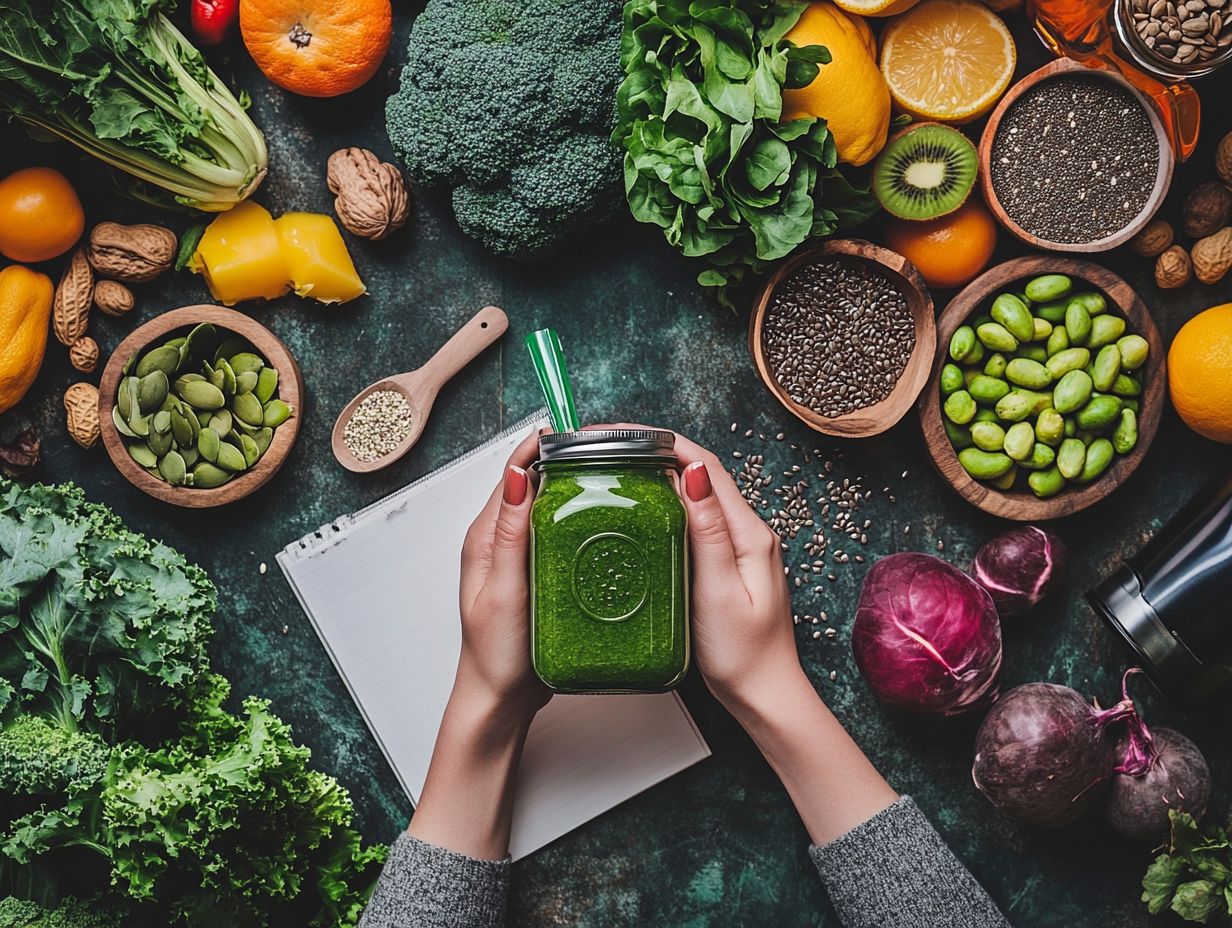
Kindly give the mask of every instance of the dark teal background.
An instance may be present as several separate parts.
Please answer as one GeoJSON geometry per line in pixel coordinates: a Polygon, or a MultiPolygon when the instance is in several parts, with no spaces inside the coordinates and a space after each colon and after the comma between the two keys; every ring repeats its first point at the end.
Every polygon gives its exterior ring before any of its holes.
{"type": "MultiPolygon", "coordinates": [[[[239,505],[203,513],[170,508],[142,495],[119,476],[100,447],[83,452],[65,437],[61,395],[76,376],[56,342],[28,399],[3,421],[6,429],[32,421],[45,437],[45,480],[73,480],[117,510],[131,526],[172,543],[208,570],[221,594],[213,654],[240,694],[266,695],[313,751],[316,763],[351,789],[367,837],[388,842],[404,825],[411,810],[273,560],[279,548],[345,511],[364,505],[443,463],[535,408],[538,388],[520,341],[527,330],[555,326],[568,350],[581,412],[589,420],[635,419],[676,428],[729,457],[732,449],[753,450],[729,425],[788,435],[765,450],[778,472],[797,462],[815,475],[791,442],[835,458],[835,477],[861,477],[876,492],[861,514],[872,519],[867,556],[921,549],[966,567],[977,545],[1004,526],[962,502],[932,471],[912,416],[881,438],[827,442],[790,420],[757,380],[747,354],[745,318],[713,306],[694,283],[696,269],[674,254],[655,231],[624,218],[583,237],[551,260],[525,266],[493,259],[458,232],[445,199],[415,190],[411,223],[384,243],[348,239],[371,295],[347,306],[327,307],[292,297],[241,306],[283,338],[301,363],[307,390],[302,432],[289,462],[274,482],[239,505]],[[356,390],[382,375],[419,366],[477,307],[501,304],[511,317],[510,333],[443,390],[422,441],[410,455],[383,473],[361,478],[343,471],[329,455],[329,431],[336,413],[356,390]]],[[[806,855],[807,838],[775,777],[742,731],[711,699],[694,671],[682,691],[715,756],[575,832],[514,868],[511,924],[519,926],[625,926],[838,925],[806,855]]],[[[977,718],[925,721],[884,711],[872,698],[853,667],[848,633],[865,564],[837,565],[822,594],[796,594],[798,611],[827,610],[840,635],[832,641],[798,632],[803,662],[823,695],[895,787],[913,795],[1019,928],[1128,928],[1168,922],[1149,918],[1138,899],[1138,880],[1152,855],[1091,819],[1058,832],[1022,827],[997,814],[970,784],[969,767],[977,718]]],[[[1081,593],[1139,547],[1210,475],[1228,467],[1227,450],[1190,434],[1170,410],[1140,472],[1103,504],[1055,525],[1072,547],[1072,579],[1061,593],[1028,616],[1005,623],[1004,688],[1035,679],[1066,683],[1106,704],[1114,700],[1127,655],[1084,603],[1081,593]]],[[[252,93],[254,118],[267,134],[272,172],[256,199],[273,209],[331,210],[324,161],[335,148],[358,144],[391,157],[383,126],[383,100],[394,89],[415,4],[398,3],[396,37],[387,64],[369,86],[348,98],[321,101],[290,97],[265,82],[236,43],[210,55],[221,74],[252,93]]],[[[68,150],[27,143],[10,127],[0,153],[3,168],[49,161],[63,166],[86,196],[90,220],[159,218],[109,193],[100,167],[68,150]]],[[[1232,298],[1232,282],[1162,294],[1150,281],[1152,263],[1121,253],[1099,259],[1131,280],[1147,301],[1166,340],[1197,310],[1232,298]]],[[[95,315],[90,328],[106,355],[134,324],[175,306],[209,300],[202,282],[185,272],[138,288],[138,309],[126,320],[95,315]]],[[[1228,726],[1219,706],[1206,718],[1185,720],[1148,698],[1149,719],[1177,724],[1206,749],[1216,779],[1215,820],[1229,815],[1228,726]]],[[[1174,220],[1186,190],[1211,175],[1214,145],[1232,121],[1225,77],[1204,84],[1209,119],[1199,151],[1178,173],[1165,214],[1174,220]]],[[[1046,58],[1015,13],[1022,74],[1046,58]]],[[[1021,253],[1004,238],[1001,258],[1021,253]]]]}

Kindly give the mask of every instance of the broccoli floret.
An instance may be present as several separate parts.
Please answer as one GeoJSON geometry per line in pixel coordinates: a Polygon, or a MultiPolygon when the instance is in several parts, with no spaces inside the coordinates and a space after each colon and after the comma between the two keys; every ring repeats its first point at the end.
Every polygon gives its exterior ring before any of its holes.
{"type": "Polygon", "coordinates": [[[123,928],[129,923],[126,914],[104,900],[80,901],[68,896],[58,905],[53,908],[45,908],[33,902],[10,897],[0,899],[0,928],[123,928]]]}
{"type": "Polygon", "coordinates": [[[620,81],[620,0],[430,0],[413,25],[400,89],[386,104],[388,134],[413,180],[424,186],[452,188],[453,209],[463,231],[497,254],[524,259],[544,253],[573,231],[612,215],[623,202],[621,153],[610,138],[615,122],[615,94],[620,81]]]}
{"type": "Polygon", "coordinates": [[[54,722],[38,716],[20,715],[0,729],[0,795],[48,795],[63,792],[70,785],[83,785],[96,781],[106,769],[111,749],[96,735],[85,732],[72,732],[54,722]]]}

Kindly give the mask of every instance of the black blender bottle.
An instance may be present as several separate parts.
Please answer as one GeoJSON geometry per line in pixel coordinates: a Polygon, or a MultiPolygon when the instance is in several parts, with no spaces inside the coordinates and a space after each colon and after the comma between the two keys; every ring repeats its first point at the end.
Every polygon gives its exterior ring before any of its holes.
{"type": "Polygon", "coordinates": [[[1087,594],[1089,602],[1126,641],[1141,664],[1162,692],[1186,708],[1195,708],[1226,688],[1232,677],[1232,472],[1211,482],[1169,521],[1162,531],[1125,565],[1087,594]]]}

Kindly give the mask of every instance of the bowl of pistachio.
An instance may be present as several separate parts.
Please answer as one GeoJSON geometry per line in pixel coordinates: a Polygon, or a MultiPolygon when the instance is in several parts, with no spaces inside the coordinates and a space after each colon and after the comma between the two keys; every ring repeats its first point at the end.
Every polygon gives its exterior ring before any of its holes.
{"type": "Polygon", "coordinates": [[[225,504],[247,496],[272,478],[287,458],[299,430],[303,385],[299,367],[283,343],[265,327],[237,311],[211,305],[195,305],[169,311],[138,327],[123,340],[106,364],[99,388],[99,415],[104,446],[116,467],[135,487],[160,500],[188,508],[206,508],[225,504]]]}

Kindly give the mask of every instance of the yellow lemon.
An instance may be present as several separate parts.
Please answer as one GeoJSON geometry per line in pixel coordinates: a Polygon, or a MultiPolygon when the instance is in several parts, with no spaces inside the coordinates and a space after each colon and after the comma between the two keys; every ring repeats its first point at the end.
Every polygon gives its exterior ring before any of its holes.
{"type": "Polygon", "coordinates": [[[836,0],[837,5],[846,12],[861,16],[878,17],[887,17],[904,12],[914,6],[920,0],[836,0]]]}
{"type": "Polygon", "coordinates": [[[854,165],[864,165],[878,154],[886,142],[891,109],[889,89],[878,69],[875,57],[875,41],[868,26],[861,18],[849,16],[828,0],[809,4],[786,38],[799,46],[823,45],[830,51],[831,62],[823,65],[817,78],[804,88],[784,90],[782,119],[786,121],[809,116],[825,119],[835,142],[839,160],[854,165]]]}

